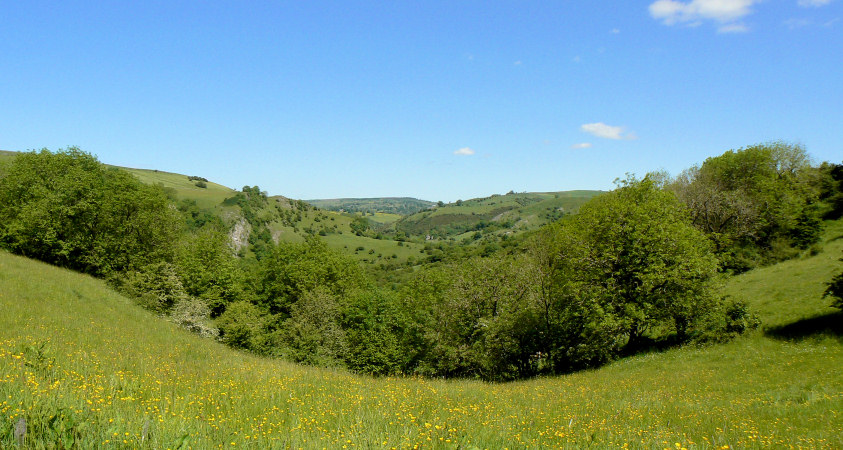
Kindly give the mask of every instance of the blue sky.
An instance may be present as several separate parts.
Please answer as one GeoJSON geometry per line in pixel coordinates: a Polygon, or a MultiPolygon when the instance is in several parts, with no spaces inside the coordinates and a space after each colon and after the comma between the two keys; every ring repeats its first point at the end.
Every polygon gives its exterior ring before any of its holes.
{"type": "Polygon", "coordinates": [[[293,198],[404,196],[450,201],[507,192],[611,188],[614,178],[661,169],[674,173],[728,150],[777,139],[802,144],[817,161],[843,159],[843,0],[803,0],[513,1],[371,2],[269,1],[52,2],[0,0],[0,149],[19,151],[77,145],[106,163],[198,175],[237,189],[247,184],[293,198]]]}

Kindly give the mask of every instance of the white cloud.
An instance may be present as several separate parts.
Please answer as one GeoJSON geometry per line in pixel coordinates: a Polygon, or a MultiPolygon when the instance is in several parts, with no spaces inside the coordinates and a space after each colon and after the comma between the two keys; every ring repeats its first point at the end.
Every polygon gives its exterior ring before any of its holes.
{"type": "Polygon", "coordinates": [[[468,156],[476,154],[474,150],[468,147],[464,147],[454,151],[454,155],[468,156]]]}
{"type": "MultiPolygon", "coordinates": [[[[651,16],[667,25],[682,24],[695,27],[705,20],[712,20],[721,24],[718,32],[740,32],[747,31],[747,27],[737,22],[742,18],[752,13],[751,7],[762,0],[693,0],[686,2],[674,0],[657,0],[649,5],[649,11],[651,16]]],[[[823,0],[799,0],[803,1],[825,1],[823,0]]]]}
{"type": "Polygon", "coordinates": [[[798,0],[798,5],[802,7],[819,7],[824,6],[830,3],[832,1],[830,0],[798,0]]]}
{"type": "Polygon", "coordinates": [[[583,149],[590,148],[594,145],[593,144],[588,142],[585,142],[581,143],[575,144],[570,147],[572,149],[583,149]]]}
{"type": "Polygon", "coordinates": [[[615,34],[619,34],[620,32],[621,31],[617,28],[615,28],[611,30],[610,33],[615,34]]]}
{"type": "Polygon", "coordinates": [[[584,124],[580,127],[582,131],[601,138],[618,140],[625,139],[629,140],[637,138],[633,133],[624,133],[625,131],[623,127],[615,126],[611,126],[601,122],[584,124]]]}

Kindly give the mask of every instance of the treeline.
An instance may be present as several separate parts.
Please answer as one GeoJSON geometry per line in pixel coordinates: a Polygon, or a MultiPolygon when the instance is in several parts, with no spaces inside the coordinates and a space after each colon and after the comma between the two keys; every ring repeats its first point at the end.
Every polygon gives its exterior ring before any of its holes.
{"type": "MultiPolygon", "coordinates": [[[[235,255],[222,222],[202,215],[191,204],[174,205],[160,187],[143,185],[123,171],[104,167],[92,156],[74,148],[54,153],[45,151],[22,154],[0,172],[0,244],[8,250],[107,279],[117,289],[186,328],[245,350],[313,365],[342,367],[369,374],[408,374],[505,380],[571,371],[594,366],[651,347],[724,340],[758,325],[743,303],[716,296],[716,283],[725,274],[786,258],[816,244],[824,218],[841,214],[840,165],[811,166],[803,148],[776,143],[727,152],[672,179],[660,174],[620,179],[616,190],[593,199],[574,214],[500,249],[466,257],[443,257],[403,276],[402,282],[380,287],[354,260],[329,248],[315,234],[300,244],[263,242],[258,258],[235,255]]],[[[267,195],[254,186],[230,199],[259,228],[267,203],[267,195]]]]}
{"type": "Polygon", "coordinates": [[[720,156],[709,158],[701,165],[686,170],[670,183],[669,187],[687,207],[693,224],[711,239],[724,268],[737,272],[791,257],[818,241],[823,217],[839,216],[842,204],[837,200],[829,206],[821,205],[821,200],[834,196],[833,178],[840,174],[828,164],[815,168],[810,165],[809,157],[802,147],[781,143],[772,143],[750,147],[737,151],[729,151],[720,156]]]}
{"type": "Polygon", "coordinates": [[[127,172],[114,168],[107,168],[90,155],[76,148],[54,153],[45,150],[20,154],[0,172],[0,244],[10,251],[32,258],[98,276],[104,276],[173,257],[173,242],[177,240],[181,218],[169,205],[169,200],[160,188],[144,185],[127,172]]]}

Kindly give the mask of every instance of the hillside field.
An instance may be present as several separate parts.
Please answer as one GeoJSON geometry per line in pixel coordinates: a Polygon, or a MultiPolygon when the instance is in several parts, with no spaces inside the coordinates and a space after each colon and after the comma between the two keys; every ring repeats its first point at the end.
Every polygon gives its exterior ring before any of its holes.
{"type": "Polygon", "coordinates": [[[395,223],[396,229],[412,236],[424,236],[429,234],[439,238],[455,237],[468,231],[494,229],[495,234],[500,235],[536,229],[567,214],[575,213],[581,205],[602,191],[563,191],[561,192],[511,193],[450,203],[404,217],[395,223]]]}
{"type": "Polygon", "coordinates": [[[382,213],[391,216],[397,216],[408,215],[435,206],[434,202],[414,198],[400,197],[387,197],[383,198],[355,198],[304,200],[308,203],[320,209],[336,211],[371,213],[382,213]]]}
{"type": "Polygon", "coordinates": [[[195,181],[189,180],[187,175],[173,173],[156,170],[127,168],[125,167],[118,167],[132,174],[142,182],[147,184],[160,185],[165,188],[169,188],[174,190],[177,198],[182,199],[191,199],[196,201],[199,206],[207,208],[212,208],[219,205],[227,198],[232,196],[237,192],[232,189],[222,185],[209,181],[205,183],[206,187],[202,188],[197,186],[195,181]]]}
{"type": "Polygon", "coordinates": [[[6,253],[0,253],[0,443],[2,449],[15,445],[15,426],[26,418],[26,447],[47,445],[116,448],[193,448],[226,447],[273,448],[580,448],[586,446],[648,448],[744,448],[781,447],[840,448],[843,444],[843,397],[841,317],[821,296],[825,281],[842,268],[843,225],[836,221],[826,232],[822,252],[732,278],[724,291],[747,299],[765,321],[763,329],[726,344],[684,348],[635,356],[592,371],[497,385],[467,380],[446,381],[396,377],[375,379],[345,372],[305,367],[251,356],[188,333],[142,309],[108,289],[102,281],[6,253]]]}

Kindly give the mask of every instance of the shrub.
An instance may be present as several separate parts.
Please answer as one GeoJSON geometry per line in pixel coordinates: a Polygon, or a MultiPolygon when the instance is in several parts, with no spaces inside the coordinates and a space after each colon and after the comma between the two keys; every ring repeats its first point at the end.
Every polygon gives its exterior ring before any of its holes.
{"type": "Polygon", "coordinates": [[[197,299],[189,298],[178,301],[171,309],[169,319],[173,322],[182,327],[203,337],[216,338],[219,336],[219,330],[214,326],[210,316],[210,309],[204,301],[197,299]]]}
{"type": "Polygon", "coordinates": [[[147,265],[141,268],[113,276],[109,280],[110,284],[120,292],[129,297],[134,299],[143,307],[159,313],[166,313],[176,304],[189,298],[172,264],[165,262],[160,262],[147,265]]]}
{"type": "Polygon", "coordinates": [[[727,303],[724,309],[726,321],[725,328],[725,332],[733,334],[740,334],[757,328],[761,323],[760,319],[752,312],[744,301],[738,300],[727,303]]]}
{"type": "Polygon", "coordinates": [[[263,349],[261,345],[262,341],[264,315],[258,307],[248,302],[238,301],[230,305],[221,316],[216,319],[216,324],[219,329],[221,340],[229,346],[259,352],[263,349]]]}
{"type": "Polygon", "coordinates": [[[840,273],[833,278],[828,284],[827,288],[823,296],[829,296],[833,298],[832,307],[843,309],[843,273],[840,273]]]}
{"type": "Polygon", "coordinates": [[[280,352],[282,357],[297,362],[319,366],[344,366],[343,360],[348,352],[348,347],[346,334],[340,324],[342,313],[339,303],[335,297],[323,289],[319,289],[307,293],[291,307],[291,317],[284,322],[281,333],[283,343],[280,352]]]}

